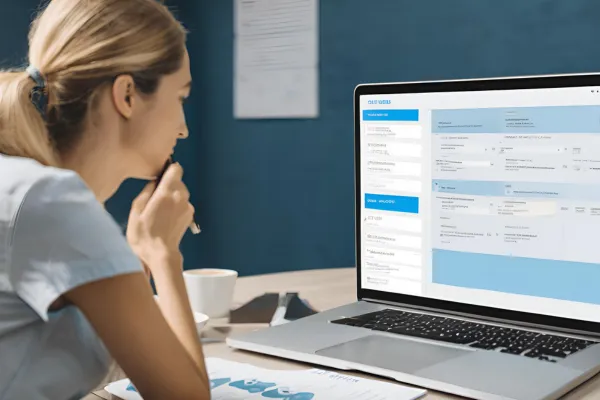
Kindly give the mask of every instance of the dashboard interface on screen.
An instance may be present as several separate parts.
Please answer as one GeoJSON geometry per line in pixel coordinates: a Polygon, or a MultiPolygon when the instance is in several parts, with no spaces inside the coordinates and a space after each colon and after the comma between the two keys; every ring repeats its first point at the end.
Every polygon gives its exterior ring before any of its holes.
{"type": "Polygon", "coordinates": [[[360,228],[361,288],[569,318],[600,322],[600,90],[596,86],[567,88],[369,95],[360,95],[360,228]]]}

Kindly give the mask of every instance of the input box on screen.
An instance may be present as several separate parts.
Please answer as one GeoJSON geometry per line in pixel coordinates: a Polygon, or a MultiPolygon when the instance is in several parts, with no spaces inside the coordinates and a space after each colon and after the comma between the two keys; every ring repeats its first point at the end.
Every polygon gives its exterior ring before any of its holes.
{"type": "Polygon", "coordinates": [[[418,144],[400,143],[369,142],[366,146],[367,153],[371,156],[403,157],[421,158],[422,154],[422,146],[418,144]]]}
{"type": "Polygon", "coordinates": [[[421,163],[403,162],[388,160],[375,160],[371,159],[366,161],[366,171],[372,174],[391,175],[399,175],[420,177],[422,170],[421,163]]]}
{"type": "Polygon", "coordinates": [[[422,192],[422,182],[415,180],[391,179],[378,179],[370,182],[367,186],[371,191],[380,192],[396,192],[417,194],[422,192]]]}
{"type": "Polygon", "coordinates": [[[366,251],[365,258],[377,261],[404,264],[417,267],[420,267],[422,263],[422,255],[418,252],[384,248],[367,246],[366,251]]]}
{"type": "Polygon", "coordinates": [[[376,275],[381,276],[387,276],[399,279],[407,279],[417,281],[421,279],[421,269],[413,266],[400,265],[371,261],[366,261],[363,267],[365,268],[365,272],[372,276],[376,275]]]}
{"type": "Polygon", "coordinates": [[[364,218],[364,223],[366,227],[380,228],[391,229],[408,232],[418,233],[422,233],[422,223],[420,219],[386,214],[381,214],[367,213],[364,218]]]}
{"type": "Polygon", "coordinates": [[[390,125],[386,124],[366,124],[365,127],[366,135],[369,137],[374,137],[396,139],[420,139],[422,135],[422,128],[418,125],[410,125],[394,124],[390,125]]]}
{"type": "Polygon", "coordinates": [[[413,236],[390,232],[368,232],[366,235],[366,242],[369,244],[381,245],[382,244],[396,247],[418,249],[422,249],[422,238],[418,236],[413,236]]]}

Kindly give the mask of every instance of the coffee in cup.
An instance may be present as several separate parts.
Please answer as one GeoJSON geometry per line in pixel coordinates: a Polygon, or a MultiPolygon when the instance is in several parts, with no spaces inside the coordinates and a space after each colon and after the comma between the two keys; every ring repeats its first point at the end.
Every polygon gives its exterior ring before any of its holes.
{"type": "Polygon", "coordinates": [[[222,270],[208,269],[200,269],[198,270],[190,270],[185,272],[187,272],[191,275],[227,275],[227,272],[222,270]]]}

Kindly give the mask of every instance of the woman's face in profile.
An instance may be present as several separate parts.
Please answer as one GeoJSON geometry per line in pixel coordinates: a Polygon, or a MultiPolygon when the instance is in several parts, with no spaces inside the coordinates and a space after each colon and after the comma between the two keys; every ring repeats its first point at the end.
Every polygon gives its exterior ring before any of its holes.
{"type": "Polygon", "coordinates": [[[186,50],[181,68],[174,73],[163,77],[160,82],[157,91],[138,109],[132,123],[132,132],[128,132],[128,139],[126,145],[135,162],[134,173],[136,178],[155,178],[162,169],[165,163],[173,153],[178,140],[188,136],[188,130],[184,113],[183,103],[190,93],[191,85],[191,76],[189,55],[186,50]]]}

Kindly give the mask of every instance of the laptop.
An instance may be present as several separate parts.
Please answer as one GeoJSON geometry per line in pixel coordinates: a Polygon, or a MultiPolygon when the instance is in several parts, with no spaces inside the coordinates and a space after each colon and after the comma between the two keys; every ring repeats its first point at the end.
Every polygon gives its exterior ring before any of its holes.
{"type": "Polygon", "coordinates": [[[600,73],[425,82],[361,84],[354,91],[354,132],[355,144],[357,301],[298,320],[228,338],[231,347],[343,370],[356,370],[439,391],[481,400],[527,400],[556,399],[595,375],[600,370],[600,184],[600,73]]]}

